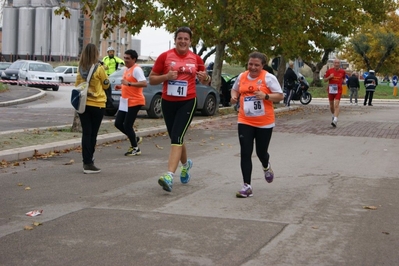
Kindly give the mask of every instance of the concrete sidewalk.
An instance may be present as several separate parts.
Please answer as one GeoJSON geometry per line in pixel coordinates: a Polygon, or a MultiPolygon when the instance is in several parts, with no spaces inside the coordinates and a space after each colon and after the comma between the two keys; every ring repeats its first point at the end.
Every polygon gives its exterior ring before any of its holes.
{"type": "Polygon", "coordinates": [[[142,155],[133,157],[122,156],[129,144],[125,141],[99,145],[95,153],[96,163],[103,171],[98,175],[86,175],[82,174],[81,153],[77,151],[21,162],[0,171],[0,251],[0,265],[234,265],[398,265],[399,229],[399,212],[397,156],[399,149],[399,106],[354,107],[343,105],[337,128],[330,127],[331,117],[326,107],[306,106],[285,114],[277,114],[277,122],[269,149],[275,180],[270,184],[265,182],[260,164],[254,152],[253,158],[253,178],[254,198],[237,199],[234,194],[242,185],[236,117],[206,120],[191,127],[186,138],[189,157],[193,160],[192,179],[188,185],[180,184],[178,168],[172,192],[167,194],[157,183],[159,176],[166,170],[169,151],[169,138],[161,134],[146,137],[141,145],[142,155]],[[40,216],[30,217],[24,214],[33,210],[44,210],[40,216]]]}

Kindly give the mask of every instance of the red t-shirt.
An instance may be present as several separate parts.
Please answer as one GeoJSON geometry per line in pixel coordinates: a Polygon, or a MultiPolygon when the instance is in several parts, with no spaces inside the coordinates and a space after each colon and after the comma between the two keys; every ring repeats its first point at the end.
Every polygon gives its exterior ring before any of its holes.
{"type": "Polygon", "coordinates": [[[204,61],[196,54],[189,50],[185,55],[178,54],[174,48],[161,54],[157,59],[152,69],[153,72],[157,74],[165,74],[171,70],[178,70],[178,76],[176,80],[170,81],[168,80],[163,82],[163,87],[162,98],[169,101],[180,101],[192,99],[196,97],[196,75],[197,71],[205,71],[204,61]]]}
{"type": "MultiPolygon", "coordinates": [[[[333,78],[329,80],[329,84],[337,84],[338,86],[338,93],[341,94],[342,94],[342,84],[344,83],[346,74],[345,70],[341,69],[336,70],[335,68],[331,68],[326,71],[324,78],[328,78],[332,73],[334,76],[333,78]]],[[[327,89],[328,91],[328,88],[327,89]]]]}

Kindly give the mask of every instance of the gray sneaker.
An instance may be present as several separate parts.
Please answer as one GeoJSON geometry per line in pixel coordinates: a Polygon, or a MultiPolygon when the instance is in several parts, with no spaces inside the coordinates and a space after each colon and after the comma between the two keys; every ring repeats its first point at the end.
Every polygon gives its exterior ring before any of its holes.
{"type": "Polygon", "coordinates": [[[92,164],[83,164],[83,172],[86,174],[93,174],[101,172],[101,169],[97,168],[94,164],[95,163],[90,163],[92,164]]]}

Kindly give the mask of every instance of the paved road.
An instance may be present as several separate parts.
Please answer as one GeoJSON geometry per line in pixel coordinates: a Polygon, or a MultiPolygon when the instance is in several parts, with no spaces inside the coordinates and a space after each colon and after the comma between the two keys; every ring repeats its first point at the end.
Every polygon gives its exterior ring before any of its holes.
{"type": "Polygon", "coordinates": [[[264,181],[259,163],[254,155],[253,183],[255,197],[248,199],[236,199],[235,194],[242,182],[239,164],[239,150],[235,118],[215,119],[192,126],[186,139],[189,153],[194,162],[192,182],[184,186],[176,179],[172,194],[164,192],[157,183],[158,176],[166,169],[169,143],[166,135],[147,136],[140,148],[144,152],[141,156],[130,158],[122,156],[128,145],[126,141],[101,145],[96,152],[96,164],[104,170],[98,175],[82,175],[81,156],[79,150],[44,158],[20,162],[16,165],[1,169],[0,176],[0,265],[399,265],[399,199],[397,195],[399,184],[397,167],[399,119],[397,106],[352,107],[344,105],[337,128],[332,128],[326,105],[319,106],[306,106],[285,115],[279,113],[270,148],[271,160],[276,177],[271,185],[264,181]],[[25,213],[35,209],[43,209],[42,216],[28,217],[25,213]],[[25,225],[30,225],[35,221],[43,223],[32,230],[23,230],[25,225]],[[376,210],[364,209],[374,206],[376,210]]]}

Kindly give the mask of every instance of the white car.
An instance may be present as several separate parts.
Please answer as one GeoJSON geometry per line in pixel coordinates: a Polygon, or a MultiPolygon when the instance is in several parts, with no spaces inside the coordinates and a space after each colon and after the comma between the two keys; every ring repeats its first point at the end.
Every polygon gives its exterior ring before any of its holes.
{"type": "Polygon", "coordinates": [[[19,70],[18,81],[18,85],[24,85],[29,87],[48,88],[52,88],[53,91],[58,91],[59,87],[59,81],[56,73],[51,65],[47,63],[39,61],[26,60],[23,64],[19,70]]]}
{"type": "Polygon", "coordinates": [[[56,72],[60,83],[75,83],[78,71],[78,67],[74,66],[59,66],[54,69],[55,73],[56,72]]]}

